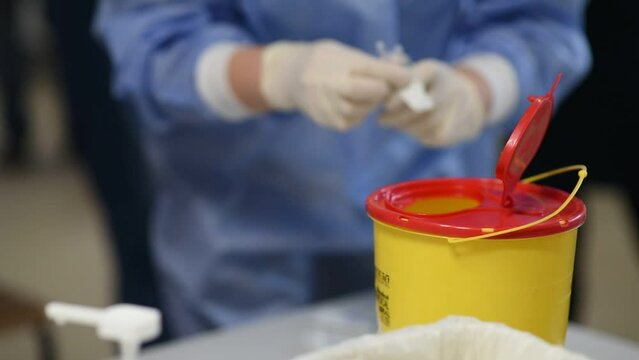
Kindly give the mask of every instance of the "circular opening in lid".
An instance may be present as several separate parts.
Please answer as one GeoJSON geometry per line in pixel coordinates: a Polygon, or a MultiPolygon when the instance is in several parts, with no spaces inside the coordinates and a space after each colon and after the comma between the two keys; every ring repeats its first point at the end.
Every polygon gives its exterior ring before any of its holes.
{"type": "Polygon", "coordinates": [[[417,199],[403,209],[406,212],[422,215],[438,215],[476,208],[480,203],[477,199],[465,197],[445,197],[440,196],[436,197],[430,197],[417,199]]]}

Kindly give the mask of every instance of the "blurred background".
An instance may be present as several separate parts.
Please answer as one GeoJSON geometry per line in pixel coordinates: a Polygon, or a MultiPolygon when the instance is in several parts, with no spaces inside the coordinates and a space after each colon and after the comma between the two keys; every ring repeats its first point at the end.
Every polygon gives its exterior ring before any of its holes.
{"type": "MultiPolygon", "coordinates": [[[[109,65],[105,54],[90,36],[89,29],[94,3],[88,0],[1,0],[0,19],[0,244],[0,359],[38,359],[41,347],[56,346],[61,359],[96,359],[110,355],[113,348],[95,338],[94,332],[80,327],[49,328],[36,309],[52,299],[101,307],[121,300],[155,307],[155,282],[149,263],[145,225],[150,206],[150,189],[135,128],[125,112],[108,96],[109,65]]],[[[580,196],[588,205],[588,220],[580,232],[575,274],[572,321],[639,342],[639,247],[638,220],[639,202],[633,144],[634,137],[628,129],[636,116],[633,110],[639,56],[635,37],[638,33],[632,3],[620,1],[593,2],[588,8],[587,29],[593,49],[594,69],[578,90],[559,108],[540,151],[528,172],[532,174],[577,162],[588,165],[590,175],[580,196]]],[[[575,182],[574,176],[554,180],[547,184],[570,190],[575,182]]]]}

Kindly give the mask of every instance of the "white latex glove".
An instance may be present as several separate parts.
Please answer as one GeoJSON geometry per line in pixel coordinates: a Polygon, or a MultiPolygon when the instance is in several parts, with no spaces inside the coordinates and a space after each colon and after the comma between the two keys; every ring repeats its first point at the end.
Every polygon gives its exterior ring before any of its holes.
{"type": "Polygon", "coordinates": [[[356,49],[331,40],[322,40],[312,43],[290,42],[277,42],[265,47],[262,60],[261,91],[268,104],[275,109],[282,110],[299,109],[321,126],[344,131],[357,125],[377,106],[390,96],[393,91],[406,85],[410,80],[410,71],[402,66],[383,61],[356,49]]]}
{"type": "Polygon", "coordinates": [[[380,124],[396,128],[416,138],[426,145],[436,147],[448,146],[476,137],[486,123],[487,117],[486,109],[477,86],[467,75],[443,62],[435,60],[423,60],[412,67],[412,74],[424,83],[435,104],[435,108],[427,112],[418,113],[411,110],[401,98],[399,92],[393,95],[391,99],[386,103],[384,111],[380,118],[380,124]]]}

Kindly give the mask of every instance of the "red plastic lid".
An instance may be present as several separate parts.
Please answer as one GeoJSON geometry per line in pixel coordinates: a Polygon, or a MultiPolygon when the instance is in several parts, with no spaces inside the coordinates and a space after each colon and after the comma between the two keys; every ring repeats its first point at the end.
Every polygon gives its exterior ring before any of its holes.
{"type": "MultiPolygon", "coordinates": [[[[501,154],[496,170],[497,179],[463,178],[425,179],[391,185],[377,190],[368,197],[366,205],[368,213],[373,219],[394,226],[419,232],[448,237],[465,238],[510,229],[531,223],[552,213],[566,201],[570,194],[557,189],[530,183],[521,183],[520,178],[539,148],[549,124],[554,100],[553,93],[562,75],[559,74],[547,96],[528,97],[532,103],[514,130],[501,154]]],[[[586,208],[583,202],[575,197],[559,214],[544,222],[515,232],[501,235],[493,238],[523,238],[550,235],[570,230],[582,225],[586,217],[586,208]]]]}
{"type": "Polygon", "coordinates": [[[496,169],[496,177],[502,180],[504,187],[502,197],[502,206],[512,206],[512,199],[511,194],[526,169],[536,154],[546,133],[551,118],[554,102],[554,92],[561,78],[561,74],[558,74],[548,94],[541,96],[528,96],[531,104],[515,128],[501,153],[496,169]]]}
{"type": "MultiPolygon", "coordinates": [[[[527,224],[544,217],[559,208],[569,195],[564,191],[531,183],[518,183],[512,193],[513,207],[502,207],[502,182],[498,179],[468,178],[443,178],[418,180],[400,183],[378,189],[368,197],[366,205],[368,213],[373,219],[393,226],[424,233],[448,237],[464,238],[483,234],[488,227],[495,232],[527,224]],[[435,211],[431,212],[426,209],[440,201],[461,204],[460,209],[442,213],[435,211]]],[[[583,202],[575,197],[562,212],[549,220],[529,228],[494,238],[523,238],[550,235],[570,230],[582,225],[586,217],[586,208],[583,202]]]]}

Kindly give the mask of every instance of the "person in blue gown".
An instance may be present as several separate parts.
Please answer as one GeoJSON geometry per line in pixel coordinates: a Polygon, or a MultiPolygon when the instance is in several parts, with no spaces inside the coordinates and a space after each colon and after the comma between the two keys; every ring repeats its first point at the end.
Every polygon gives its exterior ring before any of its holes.
{"type": "Polygon", "coordinates": [[[113,90],[117,97],[136,110],[155,184],[151,250],[161,284],[161,295],[172,336],[183,336],[284,311],[320,299],[372,286],[372,229],[363,207],[367,195],[376,188],[399,181],[425,177],[470,176],[492,177],[501,143],[528,104],[527,95],[546,93],[558,73],[564,73],[557,95],[559,101],[575,88],[590,68],[590,50],[582,29],[585,1],[515,1],[286,0],[102,0],[94,22],[95,33],[107,47],[114,68],[113,90]],[[412,82],[420,84],[433,99],[434,109],[416,112],[403,101],[402,90],[412,82]],[[375,47],[381,42],[389,49],[404,49],[394,57],[380,57],[375,47]]]}

